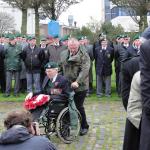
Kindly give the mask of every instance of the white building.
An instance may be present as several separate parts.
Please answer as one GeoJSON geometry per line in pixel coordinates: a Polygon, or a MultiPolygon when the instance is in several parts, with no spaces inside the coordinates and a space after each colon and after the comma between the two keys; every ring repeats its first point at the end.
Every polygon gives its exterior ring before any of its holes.
{"type": "MultiPolygon", "coordinates": [[[[18,8],[14,8],[7,3],[2,1],[3,0],[0,0],[0,12],[5,12],[9,14],[10,16],[14,17],[15,25],[14,27],[15,31],[21,32],[22,15],[22,13],[18,8]]],[[[32,9],[28,9],[27,16],[27,34],[33,34],[31,35],[35,34],[35,17],[34,10],[32,9]]],[[[50,21],[48,18],[44,20],[40,20],[40,33],[43,35],[47,35],[48,33],[48,22],[50,21]]],[[[72,27],[64,25],[60,25],[60,35],[62,36],[67,33],[68,34],[74,30],[77,29],[76,27],[72,26],[72,27]]]]}
{"type": "MultiPolygon", "coordinates": [[[[103,22],[105,21],[111,21],[113,25],[117,26],[119,24],[124,28],[125,32],[127,32],[138,31],[139,29],[138,25],[130,16],[128,12],[128,10],[127,10],[123,7],[118,7],[112,4],[111,0],[101,0],[101,2],[102,8],[100,13],[103,15],[103,22]],[[109,19],[110,17],[110,20],[109,19]]],[[[148,24],[150,19],[148,15],[148,24]]]]}
{"type": "MultiPolygon", "coordinates": [[[[5,2],[4,2],[1,0],[0,1],[0,12],[5,12],[9,14],[10,16],[14,17],[15,24],[14,29],[15,27],[15,30],[20,32],[21,30],[22,14],[22,13],[18,8],[14,8],[5,2]]],[[[34,34],[35,30],[34,21],[35,23],[34,18],[34,11],[32,9],[28,9],[28,13],[27,15],[28,19],[27,24],[27,33],[30,34],[34,34]]]]}

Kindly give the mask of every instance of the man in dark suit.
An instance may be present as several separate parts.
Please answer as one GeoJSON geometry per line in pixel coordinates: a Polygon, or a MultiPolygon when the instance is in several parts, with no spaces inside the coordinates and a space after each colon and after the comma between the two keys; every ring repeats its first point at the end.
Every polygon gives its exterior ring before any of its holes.
{"type": "Polygon", "coordinates": [[[141,39],[143,43],[141,46],[140,53],[140,61],[141,79],[141,87],[142,105],[142,114],[141,129],[140,146],[140,150],[149,150],[150,148],[150,45],[150,27],[149,27],[141,34],[142,39],[141,39]]]}
{"type": "Polygon", "coordinates": [[[101,41],[101,45],[100,45],[95,48],[95,56],[94,54],[96,65],[95,63],[96,67],[96,76],[97,80],[96,84],[97,88],[97,95],[98,97],[102,97],[103,93],[103,82],[105,85],[105,96],[106,96],[110,97],[111,93],[111,81],[112,67],[112,63],[114,55],[114,51],[112,47],[108,46],[108,41],[105,39],[101,41]]]}

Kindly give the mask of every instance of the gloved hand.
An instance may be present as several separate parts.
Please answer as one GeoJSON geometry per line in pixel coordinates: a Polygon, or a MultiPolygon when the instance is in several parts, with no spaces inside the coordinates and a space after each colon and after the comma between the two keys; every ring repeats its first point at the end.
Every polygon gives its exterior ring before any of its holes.
{"type": "Polygon", "coordinates": [[[25,101],[32,98],[33,94],[31,91],[30,94],[29,92],[25,99],[25,101]]]}

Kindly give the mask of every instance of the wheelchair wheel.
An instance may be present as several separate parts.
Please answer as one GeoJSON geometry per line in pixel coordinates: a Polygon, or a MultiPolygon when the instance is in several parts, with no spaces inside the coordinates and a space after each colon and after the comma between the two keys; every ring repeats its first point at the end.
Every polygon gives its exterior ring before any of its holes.
{"type": "Polygon", "coordinates": [[[79,112],[77,110],[78,115],[78,119],[77,128],[74,132],[73,130],[73,134],[70,134],[71,132],[70,117],[69,112],[69,108],[67,107],[63,109],[58,116],[56,124],[56,129],[58,136],[63,142],[68,144],[75,140],[76,139],[78,135],[80,130],[81,116],[79,112]]]}

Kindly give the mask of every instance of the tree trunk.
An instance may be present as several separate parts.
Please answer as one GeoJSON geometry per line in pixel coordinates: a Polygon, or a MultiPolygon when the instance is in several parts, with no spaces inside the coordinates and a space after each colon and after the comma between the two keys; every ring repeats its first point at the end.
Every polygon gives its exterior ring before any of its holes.
{"type": "Polygon", "coordinates": [[[27,33],[27,9],[22,9],[22,21],[21,30],[21,34],[22,34],[26,35],[27,33]]]}
{"type": "Polygon", "coordinates": [[[146,27],[148,27],[147,18],[147,13],[146,15],[140,16],[139,27],[139,31],[142,32],[143,32],[146,27]]]}
{"type": "Polygon", "coordinates": [[[52,3],[52,8],[51,12],[52,18],[50,19],[55,20],[56,20],[55,9],[55,5],[53,1],[52,3]]]}
{"type": "Polygon", "coordinates": [[[38,8],[34,8],[35,12],[35,35],[37,40],[37,44],[41,43],[40,42],[40,35],[39,22],[39,15],[38,8]]]}

